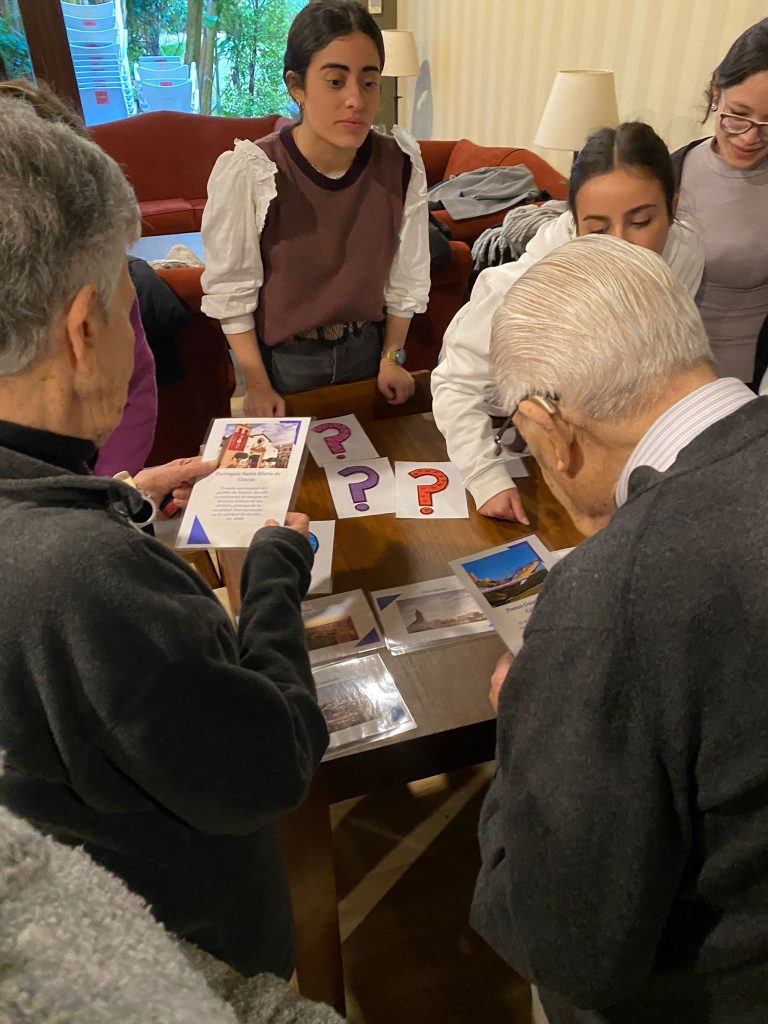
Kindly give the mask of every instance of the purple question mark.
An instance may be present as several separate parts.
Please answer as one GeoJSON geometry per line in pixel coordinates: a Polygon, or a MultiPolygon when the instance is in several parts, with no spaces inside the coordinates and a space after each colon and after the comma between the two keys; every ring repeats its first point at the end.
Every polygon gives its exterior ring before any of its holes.
{"type": "Polygon", "coordinates": [[[351,500],[355,503],[355,509],[359,511],[366,511],[370,508],[366,501],[366,491],[374,487],[379,483],[380,477],[378,473],[369,467],[357,466],[359,467],[349,466],[339,471],[338,476],[347,477],[354,474],[364,474],[366,478],[364,481],[355,482],[349,484],[349,488],[351,500]]]}
{"type": "Polygon", "coordinates": [[[351,430],[343,424],[327,422],[312,427],[313,432],[322,433],[334,428],[337,432],[335,436],[323,438],[330,452],[336,455],[338,459],[345,459],[345,454],[343,444],[351,435],[351,430]]]}

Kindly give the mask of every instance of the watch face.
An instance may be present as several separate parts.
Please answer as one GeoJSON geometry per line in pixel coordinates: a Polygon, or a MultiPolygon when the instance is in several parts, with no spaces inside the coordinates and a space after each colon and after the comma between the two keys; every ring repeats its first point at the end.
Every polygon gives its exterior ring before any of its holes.
{"type": "Polygon", "coordinates": [[[394,353],[394,360],[397,365],[403,365],[406,359],[406,353],[404,348],[401,348],[394,353]]]}

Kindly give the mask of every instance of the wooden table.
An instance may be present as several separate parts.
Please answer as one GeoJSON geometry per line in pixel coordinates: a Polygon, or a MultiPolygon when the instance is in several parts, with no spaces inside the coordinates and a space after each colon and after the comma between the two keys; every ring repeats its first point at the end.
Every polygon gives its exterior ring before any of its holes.
{"type": "MultiPolygon", "coordinates": [[[[493,759],[495,744],[495,718],[488,700],[489,677],[504,647],[498,637],[487,635],[394,657],[385,650],[380,652],[416,721],[417,728],[354,751],[329,754],[320,766],[307,801],[284,821],[283,834],[297,930],[297,974],[302,994],[327,1002],[343,1012],[344,996],[330,822],[328,804],[493,759]]],[[[366,592],[450,575],[448,561],[528,535],[530,528],[480,517],[473,509],[468,520],[400,520],[391,515],[339,520],[336,525],[333,564],[333,586],[336,593],[360,588],[366,592]]],[[[380,454],[403,460],[447,460],[445,444],[429,414],[369,423],[365,429],[380,454]]],[[[517,480],[535,533],[552,549],[574,546],[581,539],[567,515],[552,497],[532,459],[526,460],[531,476],[517,480]]],[[[295,508],[316,520],[336,518],[325,475],[309,457],[295,508]]],[[[232,549],[218,552],[222,572],[234,609],[239,610],[239,579],[245,552],[232,549]]]]}

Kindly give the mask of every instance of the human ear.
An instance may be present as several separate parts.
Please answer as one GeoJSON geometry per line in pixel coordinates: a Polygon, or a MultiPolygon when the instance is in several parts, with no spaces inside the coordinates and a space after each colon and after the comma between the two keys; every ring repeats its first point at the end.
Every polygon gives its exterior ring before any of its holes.
{"type": "Polygon", "coordinates": [[[671,208],[671,215],[670,222],[674,220],[677,212],[679,197],[679,193],[676,192],[672,199],[671,208]]]}
{"type": "Polygon", "coordinates": [[[567,473],[572,466],[572,448],[574,433],[572,425],[564,419],[558,407],[548,399],[538,397],[524,400],[519,405],[517,415],[524,421],[519,428],[525,437],[530,431],[530,423],[538,433],[537,441],[547,447],[552,458],[545,458],[549,464],[556,466],[558,472],[567,473]]]}
{"type": "Polygon", "coordinates": [[[287,71],[284,76],[284,83],[292,100],[301,108],[304,101],[303,77],[294,71],[287,71]]]}
{"type": "Polygon", "coordinates": [[[90,364],[98,325],[102,319],[95,287],[91,285],[85,285],[79,290],[70,304],[64,319],[66,339],[72,363],[77,368],[90,364]]]}

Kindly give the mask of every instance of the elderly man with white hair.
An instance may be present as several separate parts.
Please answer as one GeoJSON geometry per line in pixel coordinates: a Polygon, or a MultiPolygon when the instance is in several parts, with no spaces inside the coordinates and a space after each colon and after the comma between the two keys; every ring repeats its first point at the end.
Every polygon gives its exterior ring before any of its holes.
{"type": "Polygon", "coordinates": [[[708,340],[692,300],[656,254],[611,238],[592,236],[567,243],[515,283],[495,318],[491,360],[498,391],[537,459],[547,483],[588,539],[548,575],[517,658],[502,660],[492,682],[492,699],[499,698],[498,771],[484,805],[480,827],[482,862],[472,912],[474,926],[515,969],[538,986],[549,1024],[763,1024],[768,1018],[768,555],[768,404],[735,379],[715,379],[708,340]]]}
{"type": "Polygon", "coordinates": [[[313,563],[305,516],[261,530],[254,537],[244,566],[242,609],[238,636],[212,592],[189,566],[134,526],[144,501],[129,485],[90,475],[87,464],[121,418],[133,361],[134,336],[129,315],[134,296],[124,256],[140,225],[135,197],[115,162],[66,127],[32,117],[24,101],[0,99],[0,402],[0,509],[2,601],[0,620],[0,745],[6,755],[0,802],[50,835],[84,849],[149,902],[156,917],[174,931],[247,975],[266,970],[288,976],[293,964],[291,909],[281,859],[276,817],[301,801],[327,744],[327,731],[315,697],[300,611],[313,563]]]}

